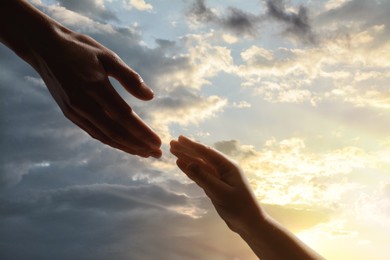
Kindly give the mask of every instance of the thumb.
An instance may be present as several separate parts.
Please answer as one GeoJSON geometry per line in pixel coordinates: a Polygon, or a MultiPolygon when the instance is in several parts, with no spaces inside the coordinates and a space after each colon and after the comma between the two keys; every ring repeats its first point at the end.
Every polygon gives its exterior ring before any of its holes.
{"type": "Polygon", "coordinates": [[[102,64],[108,75],[118,80],[125,89],[134,96],[142,100],[148,100],[153,99],[154,95],[153,91],[148,87],[139,74],[129,67],[119,56],[113,53],[103,55],[99,58],[102,64]]]}

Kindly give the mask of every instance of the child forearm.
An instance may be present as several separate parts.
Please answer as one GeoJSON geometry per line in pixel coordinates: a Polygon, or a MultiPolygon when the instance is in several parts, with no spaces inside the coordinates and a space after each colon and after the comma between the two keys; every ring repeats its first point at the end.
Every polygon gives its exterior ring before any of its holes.
{"type": "Polygon", "coordinates": [[[240,235],[247,243],[256,255],[261,259],[273,259],[277,260],[292,259],[297,259],[301,260],[310,259],[325,259],[298,239],[293,234],[270,217],[266,216],[261,219],[255,225],[254,222],[251,229],[240,233],[240,235]]]}

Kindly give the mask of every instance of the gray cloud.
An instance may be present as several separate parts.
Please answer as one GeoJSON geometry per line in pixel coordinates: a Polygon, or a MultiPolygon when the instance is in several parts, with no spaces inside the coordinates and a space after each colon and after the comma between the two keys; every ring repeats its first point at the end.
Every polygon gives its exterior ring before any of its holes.
{"type": "Polygon", "coordinates": [[[212,10],[206,6],[205,1],[206,0],[196,0],[193,4],[189,11],[188,10],[188,15],[193,16],[198,20],[204,22],[209,22],[219,20],[218,16],[212,10]]]}
{"type": "Polygon", "coordinates": [[[240,141],[234,140],[230,140],[228,141],[221,141],[214,143],[214,147],[218,150],[229,156],[235,157],[235,158],[239,157],[243,158],[247,158],[251,157],[256,156],[256,153],[254,149],[243,148],[239,142],[240,141]]]}
{"type": "Polygon", "coordinates": [[[193,4],[188,12],[188,17],[195,20],[199,22],[211,22],[216,24],[224,28],[229,30],[238,35],[256,36],[258,32],[258,25],[261,20],[260,16],[254,15],[243,11],[237,8],[231,7],[227,8],[226,14],[220,16],[211,9],[207,7],[204,0],[196,0],[193,4]]]}
{"type": "MultiPolygon", "coordinates": [[[[0,255],[5,259],[106,259],[110,258],[121,259],[201,259],[205,256],[215,259],[233,259],[238,256],[248,259],[256,259],[250,251],[243,251],[239,249],[243,244],[240,238],[228,230],[226,226],[213,211],[202,218],[197,219],[168,208],[174,206],[188,206],[191,201],[200,201],[196,198],[191,199],[182,195],[178,195],[154,185],[131,187],[120,185],[104,185],[96,185],[78,186],[44,192],[21,200],[9,199],[0,201],[0,226],[2,231],[0,235],[0,255]],[[218,248],[224,248],[223,252],[218,248]]],[[[201,204],[205,207],[210,207],[208,200],[200,199],[201,204]]]]}
{"type": "Polygon", "coordinates": [[[216,25],[229,30],[238,35],[243,35],[255,37],[259,36],[259,31],[260,27],[265,21],[274,20],[285,25],[286,27],[285,34],[292,35],[309,43],[314,43],[316,40],[309,21],[308,11],[306,7],[300,5],[298,13],[291,12],[287,11],[284,0],[266,0],[266,10],[265,14],[254,14],[246,12],[238,8],[232,7],[228,7],[225,11],[225,13],[220,15],[207,6],[205,0],[196,0],[191,7],[187,14],[189,18],[199,22],[216,24],[216,25]]]}
{"type": "Polygon", "coordinates": [[[292,12],[287,12],[284,0],[266,0],[267,11],[267,15],[273,19],[277,20],[277,21],[281,22],[287,26],[286,32],[299,37],[303,37],[307,42],[314,43],[315,41],[315,37],[312,31],[311,26],[309,22],[308,12],[307,8],[301,5],[299,8],[298,13],[292,12]]]}

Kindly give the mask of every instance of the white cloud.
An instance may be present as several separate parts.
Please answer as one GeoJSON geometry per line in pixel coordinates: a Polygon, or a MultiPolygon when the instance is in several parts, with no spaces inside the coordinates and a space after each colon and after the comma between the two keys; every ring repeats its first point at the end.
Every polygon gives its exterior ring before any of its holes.
{"type": "Polygon", "coordinates": [[[328,10],[335,9],[340,7],[349,1],[352,1],[350,0],[329,0],[329,1],[325,3],[325,7],[327,11],[328,10]]]}
{"type": "Polygon", "coordinates": [[[241,53],[244,64],[238,67],[237,74],[244,79],[242,86],[253,88],[254,92],[262,96],[267,100],[273,102],[301,102],[308,101],[315,104],[323,100],[335,98],[359,106],[369,106],[385,108],[389,108],[388,92],[384,86],[390,83],[390,75],[387,69],[390,65],[389,63],[390,43],[383,43],[378,47],[374,47],[377,38],[383,35],[383,25],[375,25],[362,31],[358,31],[345,38],[341,37],[324,41],[320,46],[316,47],[297,49],[290,49],[282,48],[272,51],[255,46],[250,47],[241,53]]]}
{"type": "Polygon", "coordinates": [[[116,15],[105,6],[105,0],[85,0],[81,1],[77,0],[57,0],[57,2],[66,8],[75,12],[78,12],[84,14],[89,17],[94,18],[106,20],[117,20],[117,19],[116,15]]]}
{"type": "Polygon", "coordinates": [[[216,35],[215,35],[214,31],[206,34],[195,34],[187,35],[181,39],[181,44],[187,52],[172,57],[175,59],[186,59],[188,62],[187,66],[179,67],[174,71],[165,76],[163,74],[160,79],[164,85],[171,86],[186,86],[190,88],[199,89],[211,83],[206,79],[216,76],[219,72],[232,72],[235,68],[231,52],[228,48],[216,45],[212,45],[209,41],[210,39],[214,39],[216,35]]]}
{"type": "Polygon", "coordinates": [[[355,204],[355,210],[356,218],[360,221],[367,222],[375,225],[380,228],[390,228],[390,185],[389,181],[384,183],[380,183],[376,186],[379,187],[370,194],[361,196],[355,204]]]}
{"type": "Polygon", "coordinates": [[[156,104],[159,109],[155,109],[152,115],[152,124],[158,131],[164,140],[167,142],[173,137],[170,134],[169,127],[173,124],[184,126],[191,124],[194,125],[198,124],[217,115],[221,111],[222,111],[227,104],[227,100],[223,98],[216,96],[203,97],[196,94],[185,92],[175,95],[175,94],[170,97],[162,98],[159,99],[156,104]]]}
{"type": "Polygon", "coordinates": [[[147,3],[143,0],[124,0],[124,6],[129,9],[135,8],[136,9],[140,11],[150,11],[154,8],[153,7],[151,4],[147,3]]]}
{"type": "Polygon", "coordinates": [[[229,44],[233,44],[237,42],[238,40],[238,38],[233,35],[229,34],[222,34],[222,38],[225,42],[229,44]]]}
{"type": "Polygon", "coordinates": [[[233,102],[233,107],[240,108],[250,108],[251,106],[251,104],[246,101],[242,101],[238,102],[233,102]]]}
{"type": "Polygon", "coordinates": [[[85,33],[114,33],[115,31],[114,26],[97,22],[90,18],[76,12],[68,10],[65,7],[53,5],[46,6],[42,5],[38,7],[40,7],[52,17],[61,23],[65,25],[73,28],[77,28],[77,31],[85,33]]]}
{"type": "Polygon", "coordinates": [[[257,150],[252,146],[242,145],[235,141],[216,142],[216,147],[238,161],[254,185],[255,191],[263,203],[283,205],[293,205],[311,207],[316,207],[320,205],[332,209],[345,203],[342,198],[343,194],[347,194],[352,191],[359,190],[365,183],[350,183],[347,177],[358,171],[363,171],[368,168],[380,171],[390,166],[388,160],[379,154],[386,153],[387,149],[369,153],[359,148],[350,146],[324,153],[315,153],[306,148],[304,140],[297,138],[292,138],[280,141],[270,139],[261,150],[257,150]]]}

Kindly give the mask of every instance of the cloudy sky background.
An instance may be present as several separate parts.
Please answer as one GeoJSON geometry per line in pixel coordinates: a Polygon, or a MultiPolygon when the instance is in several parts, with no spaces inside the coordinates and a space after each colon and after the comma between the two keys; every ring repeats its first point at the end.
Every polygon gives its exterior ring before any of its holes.
{"type": "Polygon", "coordinates": [[[390,1],[337,0],[305,1],[295,0],[255,1],[221,0],[175,0],[169,1],[147,0],[33,0],[37,7],[71,29],[90,35],[119,54],[128,64],[139,72],[156,93],[156,98],[149,102],[139,102],[129,95],[114,81],[116,88],[133,107],[163,138],[164,156],[160,159],[140,159],[112,149],[94,140],[67,120],[56,105],[37,73],[4,46],[0,47],[0,259],[257,259],[246,245],[219,219],[203,192],[183,176],[174,165],[174,158],[168,152],[169,140],[183,134],[215,147],[238,161],[244,169],[259,199],[267,211],[312,247],[329,259],[389,259],[388,234],[390,225],[390,1]]]}

